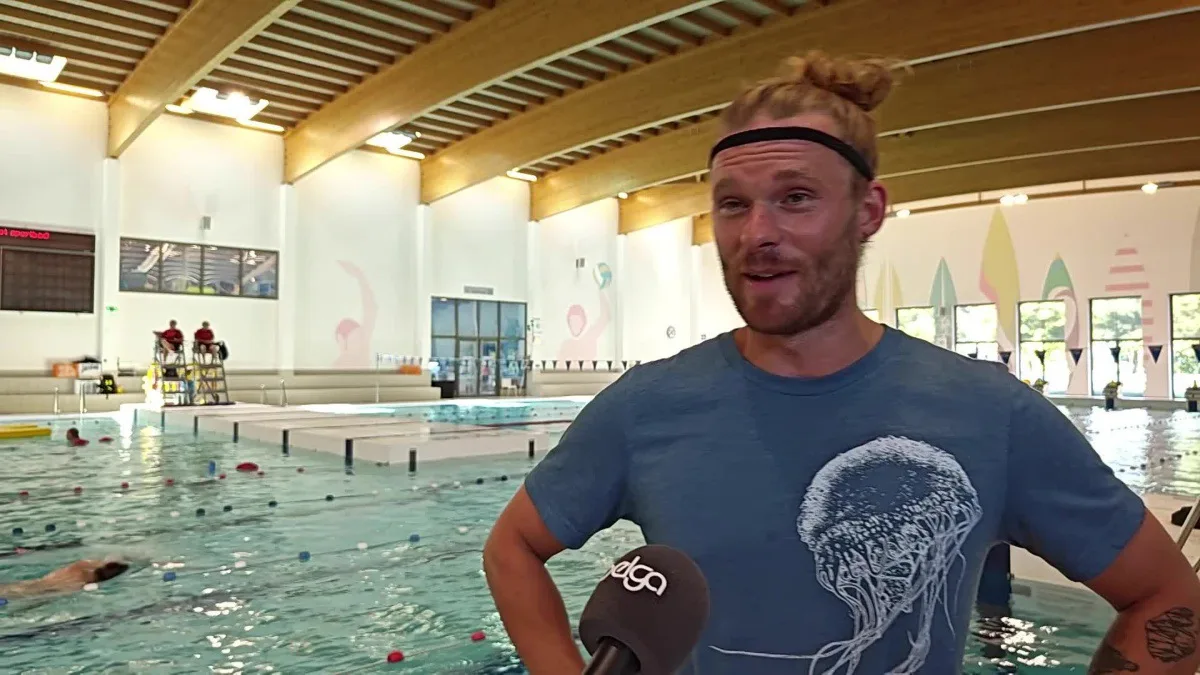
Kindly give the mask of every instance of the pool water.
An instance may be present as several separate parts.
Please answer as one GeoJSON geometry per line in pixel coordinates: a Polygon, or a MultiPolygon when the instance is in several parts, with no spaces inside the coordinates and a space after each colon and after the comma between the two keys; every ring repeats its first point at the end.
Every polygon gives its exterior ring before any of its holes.
{"type": "MultiPolygon", "coordinates": [[[[533,462],[521,456],[428,464],[412,477],[402,469],[359,464],[348,474],[339,457],[298,451],[284,457],[278,447],[134,426],[127,417],[76,421],[91,446],[67,449],[61,439],[69,423],[55,423],[53,438],[0,442],[0,582],[31,578],[80,558],[120,554],[141,562],[137,569],[93,591],[51,600],[15,600],[0,609],[0,650],[4,673],[226,673],[287,672],[520,673],[521,669],[492,604],[481,569],[481,550],[491,524],[533,462]],[[259,463],[266,475],[240,474],[232,468],[243,460],[259,463]],[[407,654],[403,663],[388,664],[385,657],[395,649],[407,654]],[[223,480],[209,474],[210,460],[227,476],[223,480]],[[118,439],[110,445],[95,442],[103,434],[118,439]],[[474,632],[484,631],[485,640],[471,641],[474,632]]],[[[966,673],[1081,673],[1113,614],[1099,599],[1074,589],[1019,582],[1011,617],[974,621],[967,649],[966,673]]],[[[1200,477],[1188,468],[1193,446],[1200,451],[1200,426],[1189,418],[1125,411],[1106,415],[1068,410],[1136,489],[1194,488],[1200,477]]],[[[574,620],[612,559],[643,542],[638,529],[623,522],[576,552],[567,552],[550,563],[574,620]]],[[[375,413],[474,424],[557,424],[578,412],[579,402],[519,404],[369,407],[375,413]]]]}

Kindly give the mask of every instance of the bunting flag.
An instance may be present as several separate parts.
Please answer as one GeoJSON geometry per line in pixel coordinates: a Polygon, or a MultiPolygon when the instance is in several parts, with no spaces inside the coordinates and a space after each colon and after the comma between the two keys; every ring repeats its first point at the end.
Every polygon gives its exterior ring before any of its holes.
{"type": "Polygon", "coordinates": [[[1043,366],[1045,365],[1046,350],[1036,350],[1034,353],[1036,357],[1043,366]]]}
{"type": "Polygon", "coordinates": [[[1197,360],[1200,361],[1200,343],[1195,343],[1192,345],[1192,349],[1197,360]]]}
{"type": "Polygon", "coordinates": [[[613,360],[609,360],[607,361],[608,369],[610,372],[613,368],[613,360]]]}
{"type": "Polygon", "coordinates": [[[1118,345],[1110,348],[1110,352],[1115,362],[1119,362],[1120,355],[1121,351],[1121,347],[1118,345]]]}
{"type": "Polygon", "coordinates": [[[1012,353],[1011,351],[999,351],[999,355],[1002,361],[1005,365],[1009,364],[1012,353]]]}
{"type": "Polygon", "coordinates": [[[1083,348],[1070,348],[1070,352],[1073,362],[1077,365],[1081,358],[1083,352],[1083,348]]]}
{"type": "Polygon", "coordinates": [[[622,366],[622,370],[627,370],[628,368],[628,361],[624,360],[621,361],[622,366]]]}
{"type": "Polygon", "coordinates": [[[1163,345],[1148,345],[1148,348],[1154,362],[1157,363],[1163,348],[1163,345]]]}
{"type": "Polygon", "coordinates": [[[978,359],[978,352],[976,351],[968,354],[969,357],[973,359],[978,359]]]}

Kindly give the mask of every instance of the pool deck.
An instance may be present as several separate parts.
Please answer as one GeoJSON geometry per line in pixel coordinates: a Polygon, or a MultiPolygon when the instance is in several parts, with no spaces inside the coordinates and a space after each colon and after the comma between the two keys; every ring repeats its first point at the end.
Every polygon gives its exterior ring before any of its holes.
{"type": "MultiPolygon", "coordinates": [[[[1082,584],[1072,582],[1043,560],[1022,549],[1013,548],[1011,571],[1014,578],[1082,588],[1082,584]]],[[[1171,524],[1171,515],[1182,506],[1192,506],[1195,500],[1171,495],[1157,494],[1147,494],[1142,497],[1151,513],[1162,523],[1173,540],[1179,536],[1182,528],[1171,524]]],[[[1189,561],[1194,563],[1200,556],[1200,531],[1193,532],[1184,548],[1184,552],[1189,561]]]]}
{"type": "Polygon", "coordinates": [[[144,421],[174,430],[190,430],[194,433],[227,437],[234,442],[246,439],[278,444],[285,455],[297,449],[343,456],[348,463],[360,460],[389,464],[398,464],[530,452],[541,454],[549,450],[549,435],[541,431],[431,422],[380,415],[339,414],[253,404],[237,404],[217,407],[166,408],[161,411],[143,411],[139,417],[144,421]]]}

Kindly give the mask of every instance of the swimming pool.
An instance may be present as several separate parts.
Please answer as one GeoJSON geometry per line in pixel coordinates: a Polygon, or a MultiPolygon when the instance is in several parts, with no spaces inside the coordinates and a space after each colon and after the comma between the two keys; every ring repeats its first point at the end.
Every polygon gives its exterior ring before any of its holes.
{"type": "MultiPolygon", "coordinates": [[[[359,463],[350,474],[337,456],[295,451],[284,457],[276,446],[247,442],[237,443],[145,426],[134,428],[128,418],[85,419],[80,427],[93,444],[75,451],[60,442],[68,423],[54,423],[54,438],[1,442],[0,500],[5,502],[0,556],[16,547],[57,547],[0,558],[0,580],[29,578],[76,559],[120,553],[151,563],[93,591],[50,601],[15,601],[0,609],[0,645],[6,672],[217,673],[288,672],[522,673],[492,604],[479,563],[489,526],[533,462],[520,456],[430,463],[412,477],[402,469],[359,463]],[[238,461],[254,461],[266,470],[263,477],[231,470],[238,461]],[[406,653],[402,663],[385,662],[394,649],[406,653]],[[209,461],[215,461],[225,480],[209,475],[209,461]],[[102,434],[118,438],[111,446],[95,443],[102,434]]],[[[964,672],[1081,673],[1113,614],[1099,599],[1071,589],[1033,583],[1019,583],[1012,618],[974,623],[964,672]]],[[[1133,410],[1102,415],[1069,410],[1106,456],[1139,489],[1196,485],[1198,476],[1186,468],[1190,443],[1200,448],[1200,420],[1133,410]],[[1141,450],[1129,448],[1136,437],[1146,442],[1141,450]]],[[[642,542],[639,531],[624,523],[550,563],[574,619],[611,560],[642,542]]],[[[369,406],[373,413],[453,422],[558,425],[577,411],[581,402],[506,403],[501,405],[369,406]]]]}

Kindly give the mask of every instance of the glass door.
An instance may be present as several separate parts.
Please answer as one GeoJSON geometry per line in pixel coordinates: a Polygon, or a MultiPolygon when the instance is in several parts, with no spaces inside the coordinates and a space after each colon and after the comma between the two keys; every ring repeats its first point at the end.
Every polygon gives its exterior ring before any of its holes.
{"type": "Polygon", "coordinates": [[[498,366],[497,362],[498,352],[498,346],[496,341],[480,341],[480,370],[479,393],[485,396],[493,396],[498,394],[498,366]]]}
{"type": "Polygon", "coordinates": [[[457,396],[475,396],[479,395],[478,380],[479,376],[478,353],[478,341],[474,339],[458,339],[458,363],[457,396]]]}

